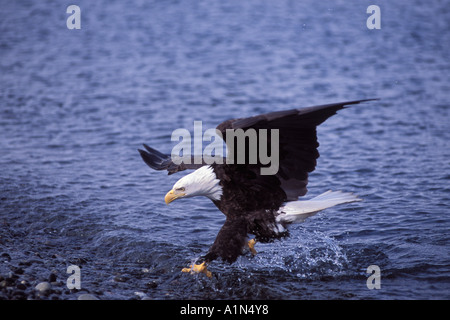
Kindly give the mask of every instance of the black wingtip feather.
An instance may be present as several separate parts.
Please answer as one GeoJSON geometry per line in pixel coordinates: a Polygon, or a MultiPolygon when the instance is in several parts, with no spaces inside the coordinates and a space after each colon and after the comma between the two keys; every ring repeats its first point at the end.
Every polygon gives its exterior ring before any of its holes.
{"type": "Polygon", "coordinates": [[[148,151],[141,150],[143,149],[138,149],[139,152],[144,162],[151,168],[156,170],[160,170],[167,169],[169,165],[170,159],[170,157],[159,152],[154,149],[151,148],[144,144],[144,146],[147,150],[148,151]]]}
{"type": "Polygon", "coordinates": [[[358,104],[365,102],[374,101],[380,100],[380,98],[372,98],[370,99],[356,100],[342,103],[344,108],[346,108],[347,105],[351,105],[358,104]]]}
{"type": "Polygon", "coordinates": [[[168,156],[160,152],[155,149],[152,148],[145,144],[143,144],[144,148],[151,154],[160,157],[158,158],[167,159],[168,157],[168,156]]]}

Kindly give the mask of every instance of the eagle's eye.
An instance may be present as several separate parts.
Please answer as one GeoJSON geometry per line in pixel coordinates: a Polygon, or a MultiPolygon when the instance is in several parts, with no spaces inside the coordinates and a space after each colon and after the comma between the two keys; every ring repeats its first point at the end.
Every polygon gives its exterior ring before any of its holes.
{"type": "Polygon", "coordinates": [[[179,187],[181,188],[177,188],[174,190],[184,192],[185,190],[185,188],[183,187],[179,187]]]}

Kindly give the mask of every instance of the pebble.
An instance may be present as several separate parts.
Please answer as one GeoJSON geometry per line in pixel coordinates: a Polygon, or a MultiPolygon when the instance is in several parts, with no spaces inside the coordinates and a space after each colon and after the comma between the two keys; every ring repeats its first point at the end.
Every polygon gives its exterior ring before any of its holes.
{"type": "Polygon", "coordinates": [[[147,297],[147,295],[143,292],[134,292],[135,295],[141,299],[143,299],[147,297]]]}
{"type": "Polygon", "coordinates": [[[2,277],[3,280],[0,281],[0,288],[4,288],[13,286],[16,281],[15,278],[9,277],[4,278],[2,277]]]}
{"type": "Polygon", "coordinates": [[[97,297],[91,294],[80,294],[82,295],[78,296],[78,300],[100,300],[97,297]]]}
{"type": "Polygon", "coordinates": [[[51,284],[48,282],[42,282],[38,284],[35,287],[36,290],[42,293],[44,293],[50,290],[51,288],[51,284]]]}
{"type": "Polygon", "coordinates": [[[116,282],[125,282],[129,280],[130,279],[126,276],[120,275],[116,275],[118,276],[115,276],[113,280],[116,282]]]}

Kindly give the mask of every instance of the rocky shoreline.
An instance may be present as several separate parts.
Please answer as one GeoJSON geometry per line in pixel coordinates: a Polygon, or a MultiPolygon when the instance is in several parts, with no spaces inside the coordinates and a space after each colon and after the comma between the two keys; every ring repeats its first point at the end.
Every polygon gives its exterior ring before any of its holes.
{"type": "MultiPolygon", "coordinates": [[[[2,270],[3,274],[0,274],[0,299],[5,300],[56,300],[67,299],[90,300],[100,300],[97,296],[82,289],[68,289],[65,281],[59,276],[57,271],[53,270],[49,272],[46,278],[43,277],[39,278],[33,276],[33,267],[45,265],[45,261],[37,257],[34,259],[14,261],[9,253],[1,253],[0,258],[4,268],[8,267],[9,271],[2,270]]],[[[55,255],[54,259],[58,260],[55,255]]]]}
{"type": "MultiPolygon", "coordinates": [[[[112,300],[116,299],[125,300],[150,300],[151,293],[142,291],[155,289],[158,285],[156,281],[139,279],[149,274],[148,269],[140,270],[137,275],[119,274],[110,273],[108,269],[104,273],[97,272],[83,279],[83,286],[79,289],[69,289],[67,285],[67,280],[70,275],[66,273],[67,267],[72,263],[61,256],[54,254],[47,258],[37,254],[33,254],[33,256],[26,259],[13,259],[9,253],[4,252],[0,254],[0,300],[112,300]],[[142,287],[145,289],[140,291],[132,289],[138,287],[142,287]],[[138,282],[134,281],[133,276],[137,277],[138,282]]],[[[77,258],[76,262],[87,263],[81,258],[77,258]]]]}

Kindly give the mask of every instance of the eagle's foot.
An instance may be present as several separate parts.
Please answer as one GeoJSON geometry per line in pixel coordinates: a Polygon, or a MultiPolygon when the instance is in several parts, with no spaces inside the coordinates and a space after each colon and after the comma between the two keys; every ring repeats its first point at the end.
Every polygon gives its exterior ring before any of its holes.
{"type": "Polygon", "coordinates": [[[184,268],[183,267],[182,272],[193,273],[205,273],[207,277],[211,278],[212,277],[212,273],[211,272],[207,270],[206,262],[204,262],[200,264],[194,264],[189,267],[191,268],[184,268]]]}
{"type": "Polygon", "coordinates": [[[256,255],[257,253],[254,247],[256,243],[256,240],[254,239],[252,239],[248,241],[248,246],[252,254],[252,255],[256,255]]]}

